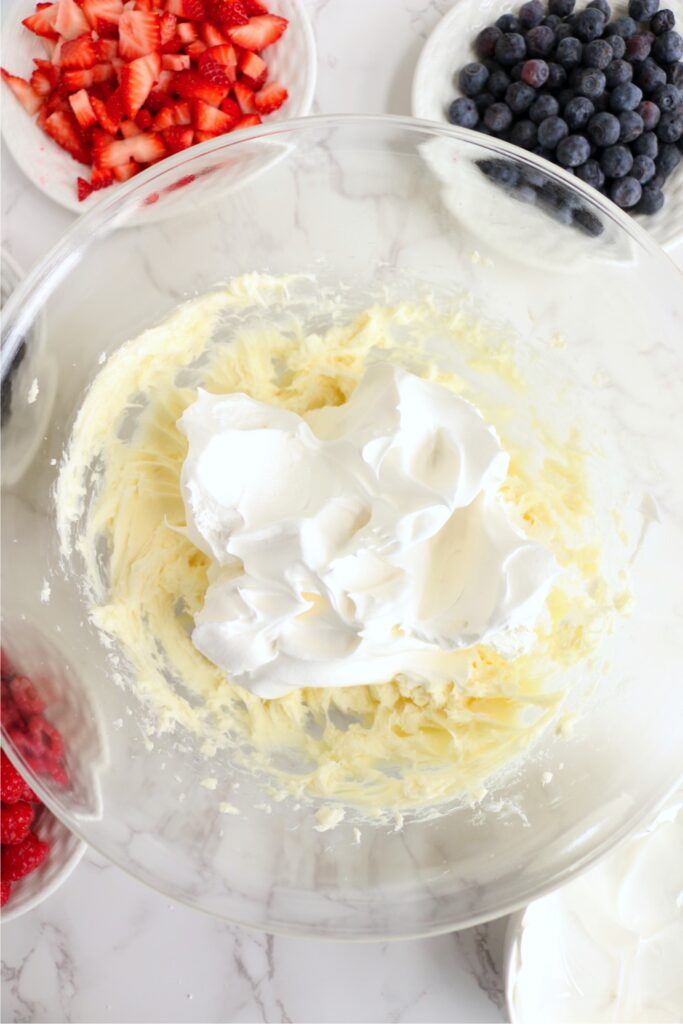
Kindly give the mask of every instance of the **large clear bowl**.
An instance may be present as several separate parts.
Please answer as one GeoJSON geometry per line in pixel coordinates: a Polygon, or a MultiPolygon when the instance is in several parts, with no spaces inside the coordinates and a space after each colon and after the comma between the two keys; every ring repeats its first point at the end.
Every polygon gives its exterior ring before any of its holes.
{"type": "Polygon", "coordinates": [[[3,441],[3,651],[50,696],[49,715],[66,740],[69,783],[63,786],[29,768],[3,730],[3,743],[54,812],[86,841],[128,872],[170,896],[229,920],[269,931],[364,939],[436,933],[502,915],[564,881],[614,845],[662,799],[681,773],[683,722],[683,278],[643,230],[596,193],[542,161],[476,135],[407,119],[345,117],[312,118],[216,140],[171,158],[133,179],[76,224],[16,292],[4,313],[3,375],[19,343],[46,331],[46,343],[27,353],[25,387],[16,387],[3,441]],[[164,317],[179,303],[243,272],[314,273],[328,285],[339,285],[351,309],[379,289],[407,294],[427,284],[436,291],[468,294],[473,307],[503,330],[529,365],[544,365],[557,419],[572,420],[609,456],[603,474],[626,477],[627,514],[642,515],[643,537],[632,558],[633,611],[610,640],[608,670],[570,732],[549,730],[532,752],[494,783],[488,803],[454,799],[448,813],[431,820],[363,826],[359,844],[352,814],[333,831],[315,832],[315,804],[269,803],[258,781],[243,777],[229,799],[241,813],[221,814],[218,807],[235,771],[229,763],[212,763],[176,734],[150,740],[141,728],[142,714],[133,688],[119,686],[76,586],[62,571],[57,545],[53,490],[74,417],[105,354],[164,317]],[[501,166],[480,161],[513,159],[546,198],[534,203],[528,187],[500,188],[501,166]],[[22,466],[13,464],[13,431],[22,431],[22,466]],[[208,774],[219,779],[215,790],[198,785],[208,774]],[[25,432],[36,434],[28,460],[25,432]],[[479,208],[481,231],[470,214],[479,208]]]}

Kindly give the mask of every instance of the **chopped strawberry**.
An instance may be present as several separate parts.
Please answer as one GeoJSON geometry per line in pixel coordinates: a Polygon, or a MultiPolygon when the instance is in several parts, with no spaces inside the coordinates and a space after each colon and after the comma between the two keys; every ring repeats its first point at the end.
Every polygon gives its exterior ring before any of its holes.
{"type": "Polygon", "coordinates": [[[210,22],[204,22],[199,25],[199,38],[209,47],[216,46],[228,41],[222,33],[215,25],[210,22]]]}
{"type": "Polygon", "coordinates": [[[102,20],[111,25],[116,25],[123,11],[123,0],[82,0],[82,10],[86,17],[92,28],[96,29],[100,35],[98,24],[98,20],[102,20]]]}
{"type": "Polygon", "coordinates": [[[109,39],[118,40],[118,27],[117,23],[107,21],[105,18],[98,17],[96,21],[96,30],[99,37],[109,39]]]}
{"type": "Polygon", "coordinates": [[[248,24],[229,29],[229,34],[231,41],[245,49],[260,51],[277,41],[287,28],[288,23],[287,19],[269,14],[250,18],[248,24]]]}
{"type": "Polygon", "coordinates": [[[195,129],[199,131],[205,131],[219,134],[230,130],[233,125],[233,120],[225,113],[201,100],[194,100],[192,103],[192,123],[195,129]]]}
{"type": "Polygon", "coordinates": [[[118,182],[122,182],[127,180],[143,169],[141,164],[140,164],[132,160],[129,162],[112,168],[112,174],[114,179],[118,182]]]}
{"type": "Polygon", "coordinates": [[[124,138],[128,138],[140,134],[142,130],[134,120],[123,120],[119,126],[119,130],[124,138]]]}
{"type": "Polygon", "coordinates": [[[226,74],[231,81],[236,81],[237,56],[234,47],[229,43],[225,43],[220,45],[208,48],[199,58],[199,69],[202,70],[204,65],[209,62],[214,62],[220,64],[224,67],[226,74]]]}
{"type": "Polygon", "coordinates": [[[118,57],[118,43],[116,39],[99,38],[95,44],[98,62],[110,62],[118,57]]]}
{"type": "Polygon", "coordinates": [[[190,108],[190,104],[185,101],[180,101],[171,104],[165,107],[157,113],[153,121],[153,128],[158,131],[166,129],[175,126],[181,126],[190,125],[192,120],[190,108]]]}
{"type": "Polygon", "coordinates": [[[131,62],[124,67],[122,73],[121,86],[126,114],[131,118],[135,118],[148,96],[150,91],[161,68],[161,59],[159,53],[150,53],[131,62]]]}
{"type": "Polygon", "coordinates": [[[109,80],[115,76],[115,69],[113,63],[103,63],[95,65],[90,69],[65,71],[62,76],[62,81],[68,93],[77,91],[83,88],[89,89],[93,84],[109,80]]]}
{"type": "Polygon", "coordinates": [[[54,91],[45,101],[39,113],[39,120],[44,114],[44,119],[56,111],[67,111],[70,109],[67,101],[62,97],[58,91],[54,91]]]}
{"type": "Polygon", "coordinates": [[[1,869],[4,880],[10,882],[15,881],[34,871],[45,859],[49,851],[49,846],[43,842],[33,833],[29,832],[25,839],[20,844],[3,847],[1,855],[1,869]]]}
{"type": "Polygon", "coordinates": [[[13,845],[21,843],[26,837],[29,832],[34,816],[33,808],[26,801],[20,801],[10,806],[2,807],[0,814],[0,840],[2,844],[9,844],[13,845]]]}
{"type": "Polygon", "coordinates": [[[124,164],[133,159],[141,163],[154,163],[165,156],[165,146],[162,139],[156,134],[143,132],[130,138],[112,141],[102,146],[99,156],[102,167],[111,168],[124,164]]]}
{"type": "Polygon", "coordinates": [[[4,906],[8,901],[10,897],[11,893],[12,883],[8,881],[2,880],[0,883],[0,907],[4,906]]]}
{"type": "Polygon", "coordinates": [[[57,43],[55,39],[45,37],[41,37],[40,41],[48,58],[52,58],[56,49],[57,43]]]}
{"type": "Polygon", "coordinates": [[[231,98],[227,98],[220,104],[220,110],[227,115],[235,123],[242,118],[242,112],[238,104],[231,98]]]}
{"type": "Polygon", "coordinates": [[[188,54],[192,57],[198,57],[205,52],[207,48],[205,43],[198,39],[196,39],[186,45],[185,49],[187,54],[188,54]]]}
{"type": "Polygon", "coordinates": [[[75,69],[90,69],[98,62],[98,50],[89,31],[73,40],[65,42],[62,47],[60,60],[61,66],[64,70],[75,69]]]}
{"type": "Polygon", "coordinates": [[[85,15],[75,0],[57,0],[57,11],[54,23],[55,31],[66,41],[73,40],[89,30],[89,25],[85,15]]]}
{"type": "Polygon", "coordinates": [[[288,97],[288,93],[286,89],[277,83],[271,83],[255,94],[254,101],[257,112],[263,115],[268,114],[280,108],[288,97]]]}
{"type": "Polygon", "coordinates": [[[55,21],[57,14],[57,3],[53,3],[46,6],[38,8],[35,13],[22,20],[22,24],[28,29],[39,36],[55,40],[58,38],[58,33],[55,29],[55,21]]]}
{"type": "Polygon", "coordinates": [[[266,81],[268,72],[267,66],[264,60],[257,54],[246,50],[240,55],[239,68],[245,81],[250,87],[256,91],[262,88],[266,81]]]}
{"type": "Polygon", "coordinates": [[[189,69],[191,65],[191,57],[187,54],[171,54],[163,53],[161,56],[161,68],[173,71],[180,71],[189,69]]]}
{"type": "Polygon", "coordinates": [[[111,114],[109,108],[109,103],[115,94],[105,102],[92,93],[90,95],[90,101],[98,122],[105,132],[115,135],[121,120],[123,112],[123,107],[119,100],[114,101],[114,106],[111,114]]]}
{"type": "Polygon", "coordinates": [[[160,45],[160,20],[157,14],[147,11],[125,10],[118,23],[119,35],[119,48],[120,56],[127,62],[147,55],[159,49],[160,45]]]}
{"type": "Polygon", "coordinates": [[[231,86],[230,80],[224,74],[224,80],[220,82],[214,80],[210,81],[202,74],[196,71],[184,71],[176,74],[173,79],[171,86],[172,90],[182,97],[190,99],[201,99],[214,106],[218,106],[227,95],[231,86]]]}
{"type": "MultiPolygon", "coordinates": [[[[111,171],[107,169],[97,167],[93,167],[91,175],[91,185],[94,190],[100,190],[109,186],[113,183],[113,175],[111,171]]],[[[52,769],[50,773],[56,779],[55,773],[52,769]]]]}
{"type": "Polygon", "coordinates": [[[248,24],[249,18],[249,14],[245,3],[241,0],[208,0],[209,16],[223,29],[227,31],[230,27],[248,24]]]}
{"type": "Polygon", "coordinates": [[[186,44],[190,43],[198,38],[198,32],[196,27],[191,22],[184,22],[177,25],[177,34],[181,41],[186,44]]]}
{"type": "Polygon", "coordinates": [[[237,101],[243,114],[250,114],[256,112],[255,99],[255,92],[245,82],[235,82],[233,88],[234,94],[237,101]]]}
{"type": "Polygon", "coordinates": [[[77,187],[77,197],[79,202],[81,202],[88,198],[93,191],[92,185],[83,178],[79,176],[76,181],[77,187]]]}
{"type": "Polygon", "coordinates": [[[136,125],[143,131],[145,131],[152,127],[152,123],[153,119],[151,113],[144,108],[140,110],[135,119],[136,125]]]}
{"type": "Polygon", "coordinates": [[[46,133],[76,160],[85,164],[90,164],[89,155],[85,147],[78,128],[78,124],[71,111],[56,111],[47,118],[44,129],[46,133]]]}
{"type": "Polygon", "coordinates": [[[10,74],[4,68],[0,68],[0,74],[24,108],[30,115],[34,115],[39,109],[43,102],[42,96],[38,94],[28,82],[22,78],[10,74]]]}
{"type": "Polygon", "coordinates": [[[40,96],[44,97],[50,95],[56,87],[58,79],[56,69],[53,68],[54,76],[51,72],[39,67],[32,74],[30,82],[32,89],[40,96]]]}
{"type": "Polygon", "coordinates": [[[242,117],[234,126],[235,129],[246,128],[257,126],[262,123],[261,117],[257,114],[250,114],[242,117]]]}
{"type": "Polygon", "coordinates": [[[92,106],[87,90],[83,89],[69,96],[69,102],[81,130],[86,131],[96,123],[98,119],[92,106]]]}
{"type": "Polygon", "coordinates": [[[158,89],[153,89],[148,96],[145,106],[154,115],[167,106],[171,105],[176,101],[158,89]]]}
{"type": "Polygon", "coordinates": [[[269,14],[268,9],[258,0],[242,0],[247,12],[250,17],[269,14]]]}
{"type": "Polygon", "coordinates": [[[176,30],[177,22],[176,16],[170,12],[164,11],[160,17],[160,43],[162,47],[170,42],[175,38],[177,34],[176,30]]]}
{"type": "Polygon", "coordinates": [[[174,153],[190,147],[193,143],[194,139],[194,134],[193,130],[190,126],[180,125],[175,125],[166,129],[161,133],[169,153],[174,153]]]}
{"type": "Polygon", "coordinates": [[[204,3],[200,0],[166,0],[165,9],[179,17],[197,21],[202,20],[206,17],[204,3]]]}
{"type": "Polygon", "coordinates": [[[208,131],[195,131],[194,136],[195,143],[199,144],[199,143],[217,138],[221,133],[208,131]]]}

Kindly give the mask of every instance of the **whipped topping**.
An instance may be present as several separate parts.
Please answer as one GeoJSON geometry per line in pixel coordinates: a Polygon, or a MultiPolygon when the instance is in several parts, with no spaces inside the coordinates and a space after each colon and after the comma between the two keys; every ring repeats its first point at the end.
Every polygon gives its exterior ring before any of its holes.
{"type": "Polygon", "coordinates": [[[624,843],[598,866],[569,885],[529,906],[525,912],[521,935],[511,949],[508,995],[511,1017],[515,1024],[535,1024],[539,1021],[578,1024],[650,1022],[675,1024],[683,1019],[683,789],[649,829],[624,843]]]}
{"type": "Polygon", "coordinates": [[[528,539],[511,523],[499,494],[510,463],[495,433],[472,405],[445,388],[385,363],[371,365],[347,403],[299,415],[240,394],[216,395],[201,391],[178,422],[189,443],[181,479],[189,538],[212,559],[204,606],[196,617],[192,640],[198,649],[239,684],[268,699],[302,688],[382,683],[398,675],[423,683],[448,674],[448,652],[499,639],[503,650],[511,635],[533,628],[558,567],[549,551],[528,539]]]}

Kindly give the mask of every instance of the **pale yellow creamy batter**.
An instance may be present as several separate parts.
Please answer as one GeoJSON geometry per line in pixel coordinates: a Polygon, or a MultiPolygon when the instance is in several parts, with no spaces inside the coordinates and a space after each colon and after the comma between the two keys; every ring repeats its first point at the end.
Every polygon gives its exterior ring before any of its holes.
{"type": "Polygon", "coordinates": [[[126,655],[135,691],[152,714],[156,730],[177,729],[215,757],[240,761],[279,793],[341,801],[370,812],[432,806],[459,794],[480,792],[484,781],[520,754],[561,710],[568,671],[594,653],[621,598],[614,597],[603,578],[581,448],[540,429],[535,452],[516,446],[506,394],[522,395],[525,385],[500,334],[468,315],[462,303],[438,304],[430,299],[371,307],[349,318],[332,304],[326,326],[313,330],[287,314],[292,282],[253,275],[179,307],[168,320],[115,351],[96,378],[80,410],[58,484],[57,505],[64,557],[82,561],[92,619],[126,655]],[[453,682],[418,687],[396,679],[382,685],[305,689],[273,701],[263,700],[231,682],[193,647],[190,631],[207,589],[208,558],[180,532],[186,521],[179,483],[187,442],[176,423],[200,386],[212,393],[240,392],[299,413],[347,400],[370,361],[381,358],[402,365],[469,398],[495,428],[512,459],[505,492],[512,514],[530,537],[550,547],[563,570],[551,595],[531,652],[510,660],[483,646],[453,653],[453,682]],[[436,334],[474,369],[471,377],[440,366],[449,360],[435,359],[427,341],[436,334]],[[472,382],[483,377],[492,380],[491,398],[472,382]]]}

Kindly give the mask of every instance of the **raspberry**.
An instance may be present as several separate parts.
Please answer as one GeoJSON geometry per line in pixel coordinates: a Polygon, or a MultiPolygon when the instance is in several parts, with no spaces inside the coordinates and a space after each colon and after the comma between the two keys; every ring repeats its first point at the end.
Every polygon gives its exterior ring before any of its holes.
{"type": "Polygon", "coordinates": [[[31,803],[35,803],[42,804],[40,797],[35,793],[28,783],[25,783],[23,792],[21,798],[23,801],[27,801],[31,803]]]}
{"type": "Polygon", "coordinates": [[[0,840],[2,844],[17,844],[22,842],[29,832],[34,816],[33,808],[27,803],[22,801],[0,809],[0,840]]]}
{"type": "Polygon", "coordinates": [[[25,839],[19,845],[3,846],[1,853],[1,872],[5,881],[15,881],[29,874],[39,867],[49,852],[49,846],[40,840],[33,832],[29,832],[25,839]]]}
{"type": "Polygon", "coordinates": [[[23,798],[25,788],[25,784],[24,780],[20,774],[3,751],[1,755],[0,788],[0,796],[3,804],[14,804],[23,798]]]}
{"type": "Polygon", "coordinates": [[[53,725],[38,714],[34,714],[29,720],[27,732],[36,743],[39,752],[51,760],[57,761],[63,755],[63,742],[60,734],[53,725]]]}
{"type": "Polygon", "coordinates": [[[45,703],[40,697],[32,682],[25,676],[17,675],[12,680],[10,684],[10,691],[17,707],[26,717],[42,712],[45,707],[45,703]]]}
{"type": "Polygon", "coordinates": [[[0,883],[0,907],[4,906],[8,902],[11,892],[11,882],[3,880],[0,883]]]}

